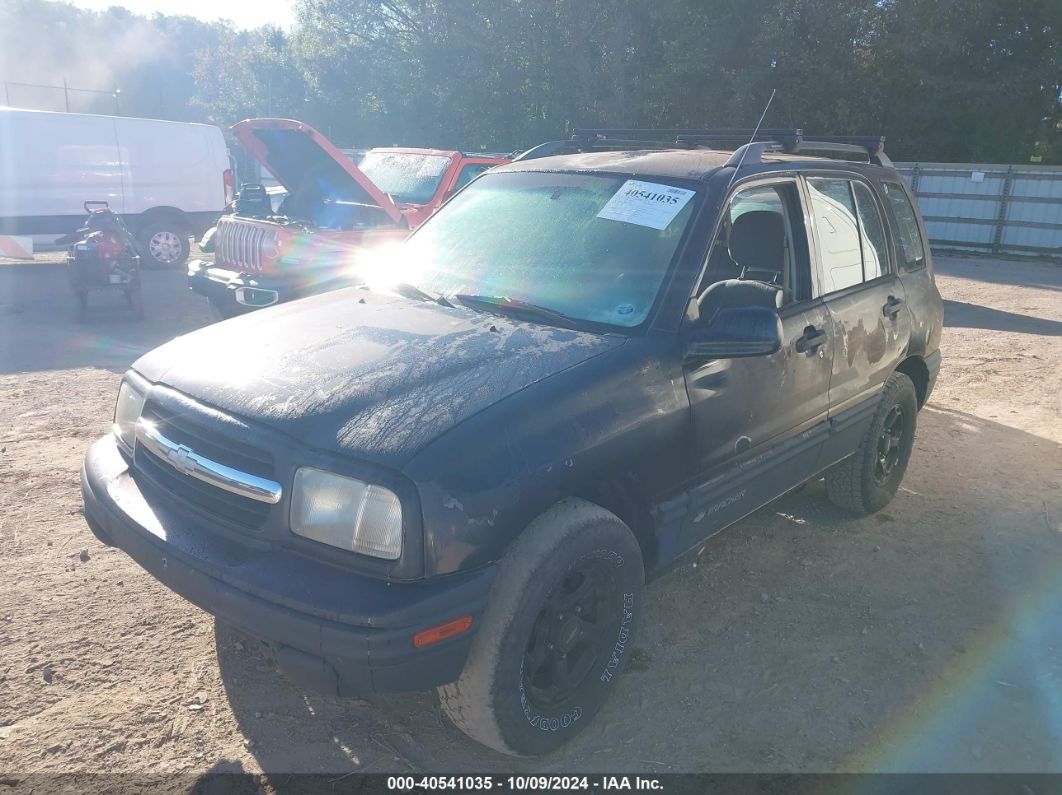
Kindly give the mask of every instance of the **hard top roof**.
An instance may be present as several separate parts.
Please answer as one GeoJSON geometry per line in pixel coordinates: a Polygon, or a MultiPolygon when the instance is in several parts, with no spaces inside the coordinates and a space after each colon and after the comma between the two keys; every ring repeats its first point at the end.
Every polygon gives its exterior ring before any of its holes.
{"type": "Polygon", "coordinates": [[[509,160],[509,155],[490,152],[476,152],[413,147],[373,147],[365,152],[405,154],[417,154],[430,156],[459,157],[471,159],[498,160],[509,160]]]}

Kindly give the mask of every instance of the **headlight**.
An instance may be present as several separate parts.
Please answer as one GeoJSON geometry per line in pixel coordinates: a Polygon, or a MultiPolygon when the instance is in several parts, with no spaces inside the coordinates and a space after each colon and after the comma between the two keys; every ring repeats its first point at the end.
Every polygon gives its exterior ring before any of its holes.
{"type": "Polygon", "coordinates": [[[130,451],[133,450],[135,438],[135,426],[141,414],[145,400],[144,394],[139,391],[126,379],[121,383],[115,408],[113,427],[113,431],[120,443],[130,451]]]}
{"type": "Polygon", "coordinates": [[[401,553],[402,512],[399,498],[388,489],[314,468],[304,467],[296,471],[289,523],[293,532],[301,536],[344,549],[388,560],[397,560],[401,553]]]}

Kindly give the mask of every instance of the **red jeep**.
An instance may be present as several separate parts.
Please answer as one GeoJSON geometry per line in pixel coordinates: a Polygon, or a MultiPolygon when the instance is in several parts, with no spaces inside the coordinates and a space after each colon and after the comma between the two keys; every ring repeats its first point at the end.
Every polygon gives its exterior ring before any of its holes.
{"type": "Polygon", "coordinates": [[[315,129],[304,123],[285,119],[254,119],[241,122],[231,129],[236,138],[284,187],[288,194],[274,211],[269,195],[259,186],[246,186],[204,241],[204,249],[214,253],[214,260],[192,260],[188,266],[189,288],[209,299],[219,315],[225,317],[359,282],[354,272],[358,253],[384,243],[402,240],[459,189],[488,168],[510,161],[507,156],[432,149],[386,148],[369,150],[358,166],[315,129]]]}

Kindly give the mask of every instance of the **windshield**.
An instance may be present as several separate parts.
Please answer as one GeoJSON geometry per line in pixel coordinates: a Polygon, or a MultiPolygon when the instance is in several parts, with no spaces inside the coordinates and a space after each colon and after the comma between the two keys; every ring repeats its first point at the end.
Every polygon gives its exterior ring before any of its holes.
{"type": "Polygon", "coordinates": [[[640,325],[648,316],[691,217],[695,192],[670,185],[611,176],[538,172],[486,174],[467,187],[399,248],[400,260],[388,262],[388,279],[407,282],[432,295],[489,297],[532,304],[579,320],[630,328],[640,325]]]}
{"type": "Polygon", "coordinates": [[[434,196],[451,160],[448,156],[389,152],[369,151],[360,163],[359,168],[378,187],[395,201],[412,204],[426,204],[434,196]]]}

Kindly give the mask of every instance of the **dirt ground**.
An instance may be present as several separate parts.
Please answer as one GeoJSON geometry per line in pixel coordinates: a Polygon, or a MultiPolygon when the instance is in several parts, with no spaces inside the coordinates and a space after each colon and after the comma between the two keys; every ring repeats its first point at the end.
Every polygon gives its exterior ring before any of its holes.
{"type": "Polygon", "coordinates": [[[60,267],[0,265],[0,774],[21,778],[33,772],[100,771],[198,774],[207,771],[327,772],[484,771],[682,772],[688,771],[1062,771],[1062,267],[1005,261],[937,257],[938,282],[947,304],[943,370],[930,404],[920,415],[915,450],[903,488],[892,504],[876,516],[854,520],[828,503],[821,482],[780,500],[711,540],[700,553],[648,589],[649,612],[617,692],[594,724],[572,745],[547,759],[510,760],[473,744],[444,721],[432,693],[340,701],[300,693],[275,671],[259,644],[226,629],[154,581],[124,554],[95,542],[82,519],[77,470],[88,444],[108,430],[120,374],[143,350],[210,321],[203,303],[185,290],[181,273],[146,273],[148,323],[126,321],[118,304],[82,326],[72,322],[72,301],[60,267]]]}

